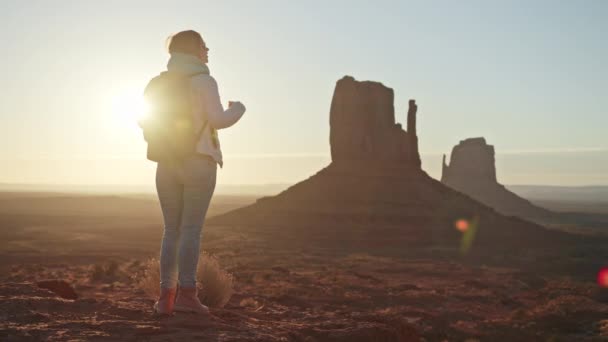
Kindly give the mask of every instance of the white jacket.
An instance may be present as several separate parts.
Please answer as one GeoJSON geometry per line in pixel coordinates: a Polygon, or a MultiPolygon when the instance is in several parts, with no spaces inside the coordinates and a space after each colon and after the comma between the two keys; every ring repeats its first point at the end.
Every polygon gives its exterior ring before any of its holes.
{"type": "Polygon", "coordinates": [[[217,147],[213,144],[214,136],[214,130],[220,130],[231,126],[237,122],[242,116],[247,108],[240,102],[235,102],[228,108],[224,110],[219,94],[217,83],[213,77],[207,74],[199,74],[191,78],[193,95],[193,110],[195,127],[199,130],[205,125],[196,149],[198,153],[211,156],[221,167],[223,164],[222,154],[217,135],[215,138],[217,142],[217,147]],[[208,122],[207,126],[204,122],[208,122]]]}

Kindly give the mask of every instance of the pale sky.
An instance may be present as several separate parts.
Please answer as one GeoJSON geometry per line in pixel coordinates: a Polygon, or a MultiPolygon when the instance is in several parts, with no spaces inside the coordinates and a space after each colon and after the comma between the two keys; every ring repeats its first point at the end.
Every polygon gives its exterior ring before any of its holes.
{"type": "Polygon", "coordinates": [[[148,80],[164,69],[168,56],[164,46],[167,35],[189,28],[201,32],[210,50],[210,70],[218,82],[223,101],[241,100],[248,110],[238,125],[220,132],[226,163],[217,181],[226,184],[295,183],[329,163],[329,107],[335,82],[347,73],[360,80],[380,81],[395,90],[397,121],[404,122],[408,98],[415,98],[419,104],[418,129],[424,169],[432,176],[439,177],[441,157],[463,138],[482,136],[497,149],[498,179],[505,184],[608,185],[607,97],[608,93],[608,1],[337,1],[17,1],[3,0],[0,4],[0,42],[2,89],[0,96],[0,183],[109,184],[153,184],[154,164],[145,160],[145,143],[128,110],[130,101],[140,95],[148,80]]]}

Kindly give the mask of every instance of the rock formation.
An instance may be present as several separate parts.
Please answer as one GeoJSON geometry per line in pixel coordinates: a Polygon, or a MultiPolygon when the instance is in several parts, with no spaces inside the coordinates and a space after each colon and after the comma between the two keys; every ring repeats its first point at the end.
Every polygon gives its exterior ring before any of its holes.
{"type": "Polygon", "coordinates": [[[492,184],[497,184],[495,164],[495,154],[493,145],[487,145],[485,140],[482,136],[481,138],[472,138],[461,141],[453,148],[451,156],[451,164],[449,167],[445,162],[445,155],[443,156],[444,161],[442,169],[442,177],[441,179],[443,183],[464,183],[473,181],[477,183],[492,184]]]}
{"type": "MultiPolygon", "coordinates": [[[[479,222],[479,232],[470,253],[490,253],[483,260],[487,262],[496,255],[501,260],[505,254],[495,254],[500,250],[511,252],[514,247],[521,248],[542,244],[563,243],[566,239],[564,233],[550,232],[539,226],[516,218],[503,216],[487,206],[434,180],[421,169],[415,128],[417,108],[414,100],[410,100],[406,133],[395,121],[392,90],[377,82],[360,82],[351,77],[345,77],[337,82],[330,110],[330,138],[332,162],[313,176],[292,186],[278,195],[259,199],[256,203],[212,218],[207,223],[211,225],[256,232],[256,237],[275,241],[280,239],[282,245],[292,243],[295,247],[305,245],[306,249],[341,250],[403,254],[414,249],[433,246],[458,249],[463,234],[453,227],[458,219],[474,219],[479,222]]],[[[492,180],[494,173],[490,168],[487,177],[492,180]]]]}
{"type": "Polygon", "coordinates": [[[553,214],[547,210],[534,205],[527,200],[520,197],[507,189],[497,181],[495,163],[495,152],[493,146],[487,144],[484,138],[471,138],[463,140],[452,149],[449,167],[446,163],[446,155],[443,156],[443,160],[441,181],[448,186],[464,193],[504,214],[536,219],[545,218],[553,214]]]}
{"type": "Polygon", "coordinates": [[[408,122],[408,132],[404,131],[395,119],[395,112],[393,104],[394,96],[393,90],[377,82],[366,81],[357,83],[354,78],[346,76],[337,82],[331,105],[330,118],[330,140],[332,161],[336,163],[350,162],[399,163],[420,169],[421,164],[417,146],[416,125],[417,107],[414,100],[409,100],[408,122]]]}

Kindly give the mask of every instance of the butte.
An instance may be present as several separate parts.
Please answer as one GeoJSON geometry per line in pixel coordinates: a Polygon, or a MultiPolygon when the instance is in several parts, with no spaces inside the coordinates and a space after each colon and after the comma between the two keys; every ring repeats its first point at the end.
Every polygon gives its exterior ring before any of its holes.
{"type": "MultiPolygon", "coordinates": [[[[358,81],[348,75],[337,81],[332,99],[329,119],[330,129],[331,163],[307,179],[292,186],[275,196],[260,198],[253,204],[210,218],[206,223],[219,231],[223,229],[241,232],[255,239],[261,239],[278,248],[292,248],[296,254],[323,251],[330,253],[366,253],[399,257],[420,257],[461,258],[485,264],[500,264],[563,268],[554,262],[570,247],[586,243],[583,237],[552,230],[516,217],[506,216],[486,205],[431,178],[421,167],[416,126],[417,105],[413,99],[409,101],[406,131],[395,120],[394,91],[378,82],[358,81]],[[470,224],[456,229],[460,220],[470,224]],[[467,248],[463,250],[464,240],[469,240],[467,248]]],[[[596,272],[598,265],[585,260],[584,265],[567,264],[580,271],[596,272]]]]}
{"type": "Polygon", "coordinates": [[[510,191],[497,181],[495,162],[495,151],[493,146],[487,144],[484,137],[461,140],[459,144],[453,147],[450,158],[450,165],[446,164],[446,155],[443,156],[441,181],[446,185],[490,206],[503,214],[538,220],[547,219],[555,215],[555,213],[535,205],[523,198],[510,191]]]}

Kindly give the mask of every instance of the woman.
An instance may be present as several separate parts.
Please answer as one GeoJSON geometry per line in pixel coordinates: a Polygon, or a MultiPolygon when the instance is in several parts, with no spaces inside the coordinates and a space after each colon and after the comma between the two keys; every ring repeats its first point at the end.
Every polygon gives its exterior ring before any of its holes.
{"type": "Polygon", "coordinates": [[[224,110],[220,100],[217,83],[210,75],[207,65],[209,50],[200,34],[195,31],[181,31],[170,38],[168,49],[171,56],[167,66],[167,72],[191,75],[192,109],[194,123],[202,132],[196,147],[196,154],[179,164],[159,162],[157,166],[156,185],[164,221],[164,230],[160,254],[160,297],[153,307],[158,314],[172,314],[173,310],[207,314],[209,309],[198,300],[196,275],[200,251],[200,242],[202,227],[211,198],[215,188],[217,163],[222,167],[222,155],[216,131],[233,125],[241,118],[246,108],[239,102],[229,102],[229,108],[224,110]]]}

